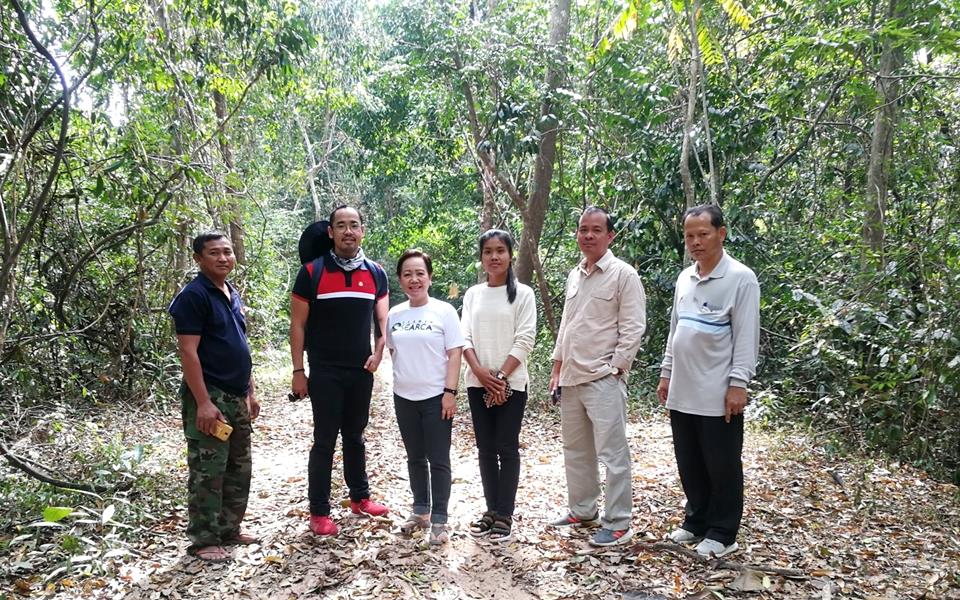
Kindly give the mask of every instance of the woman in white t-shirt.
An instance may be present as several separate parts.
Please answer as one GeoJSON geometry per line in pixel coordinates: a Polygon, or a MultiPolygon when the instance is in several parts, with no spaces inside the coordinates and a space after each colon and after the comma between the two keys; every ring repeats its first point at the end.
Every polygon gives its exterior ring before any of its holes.
{"type": "Polygon", "coordinates": [[[432,275],[432,262],[430,256],[418,250],[407,250],[399,258],[397,268],[399,283],[409,300],[391,308],[388,315],[386,344],[392,354],[395,410],[402,439],[407,453],[409,478],[413,499],[413,512],[400,528],[405,534],[430,527],[430,543],[437,546],[450,540],[446,525],[448,518],[447,510],[451,487],[450,447],[453,417],[456,411],[456,394],[464,342],[456,311],[450,304],[430,297],[428,293],[432,275]]]}
{"type": "Polygon", "coordinates": [[[508,232],[500,230],[488,230],[479,237],[480,262],[487,276],[487,282],[472,286],[464,296],[461,323],[465,339],[464,358],[470,368],[466,370],[465,379],[478,451],[478,458],[487,511],[469,529],[474,537],[489,536],[490,541],[505,542],[513,539],[512,523],[520,471],[519,436],[527,398],[528,377],[525,359],[534,346],[536,334],[536,306],[533,292],[530,287],[517,282],[512,268],[513,240],[508,232]]]}

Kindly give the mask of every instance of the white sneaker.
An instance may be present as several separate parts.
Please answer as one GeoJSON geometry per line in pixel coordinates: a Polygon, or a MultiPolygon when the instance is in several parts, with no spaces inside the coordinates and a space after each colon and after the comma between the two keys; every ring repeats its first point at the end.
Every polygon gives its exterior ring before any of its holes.
{"type": "Polygon", "coordinates": [[[703,538],[702,536],[698,536],[687,530],[682,528],[678,528],[666,535],[666,539],[677,544],[690,544],[700,542],[703,538]]]}
{"type": "Polygon", "coordinates": [[[696,547],[696,552],[701,556],[708,558],[712,556],[718,558],[722,557],[737,551],[739,547],[736,542],[726,546],[720,542],[712,539],[706,538],[701,541],[696,547]]]}

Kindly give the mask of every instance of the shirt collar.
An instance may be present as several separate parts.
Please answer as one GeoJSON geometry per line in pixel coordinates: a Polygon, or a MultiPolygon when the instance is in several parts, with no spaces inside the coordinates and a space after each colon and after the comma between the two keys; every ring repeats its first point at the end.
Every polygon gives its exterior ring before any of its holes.
{"type": "MultiPolygon", "coordinates": [[[[609,267],[614,258],[612,252],[608,249],[605,253],[595,264],[595,268],[599,268],[600,272],[605,272],[609,267]]],[[[581,271],[585,274],[587,274],[586,265],[586,258],[582,258],[578,266],[581,271]]]]}
{"type": "Polygon", "coordinates": [[[729,267],[730,260],[729,256],[723,248],[721,259],[711,272],[705,277],[701,278],[698,272],[696,263],[694,263],[691,274],[692,277],[701,280],[706,280],[724,277],[729,267]]]}
{"type": "MultiPolygon", "coordinates": [[[[214,282],[201,271],[199,271],[197,277],[207,288],[215,290],[221,293],[223,291],[219,289],[214,282]]],[[[228,281],[225,282],[230,291],[232,297],[236,291],[233,285],[228,281]]]]}

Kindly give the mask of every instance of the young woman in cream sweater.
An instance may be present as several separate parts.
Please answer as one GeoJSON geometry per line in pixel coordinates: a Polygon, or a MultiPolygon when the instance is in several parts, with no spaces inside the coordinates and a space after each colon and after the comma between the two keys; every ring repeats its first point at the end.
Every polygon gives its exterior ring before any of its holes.
{"type": "Polygon", "coordinates": [[[534,344],[536,336],[536,305],[532,288],[517,282],[512,268],[513,240],[507,231],[489,230],[480,236],[479,247],[482,266],[488,281],[471,287],[464,296],[461,321],[465,342],[463,356],[468,365],[465,379],[478,451],[479,464],[487,511],[469,529],[474,537],[487,537],[492,541],[505,542],[513,539],[512,527],[515,502],[520,470],[519,436],[527,398],[528,377],[526,359],[534,344]]]}

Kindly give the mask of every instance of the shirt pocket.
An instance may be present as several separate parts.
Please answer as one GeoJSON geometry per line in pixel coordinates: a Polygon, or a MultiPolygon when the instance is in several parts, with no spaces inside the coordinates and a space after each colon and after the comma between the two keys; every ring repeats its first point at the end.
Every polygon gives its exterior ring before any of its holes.
{"type": "Polygon", "coordinates": [[[727,306],[718,306],[705,303],[698,307],[697,315],[698,317],[711,323],[730,325],[730,315],[731,307],[727,306]]]}
{"type": "Polygon", "coordinates": [[[612,301],[616,295],[618,286],[616,281],[612,281],[601,286],[592,292],[591,298],[597,301],[606,303],[612,301]]]}

